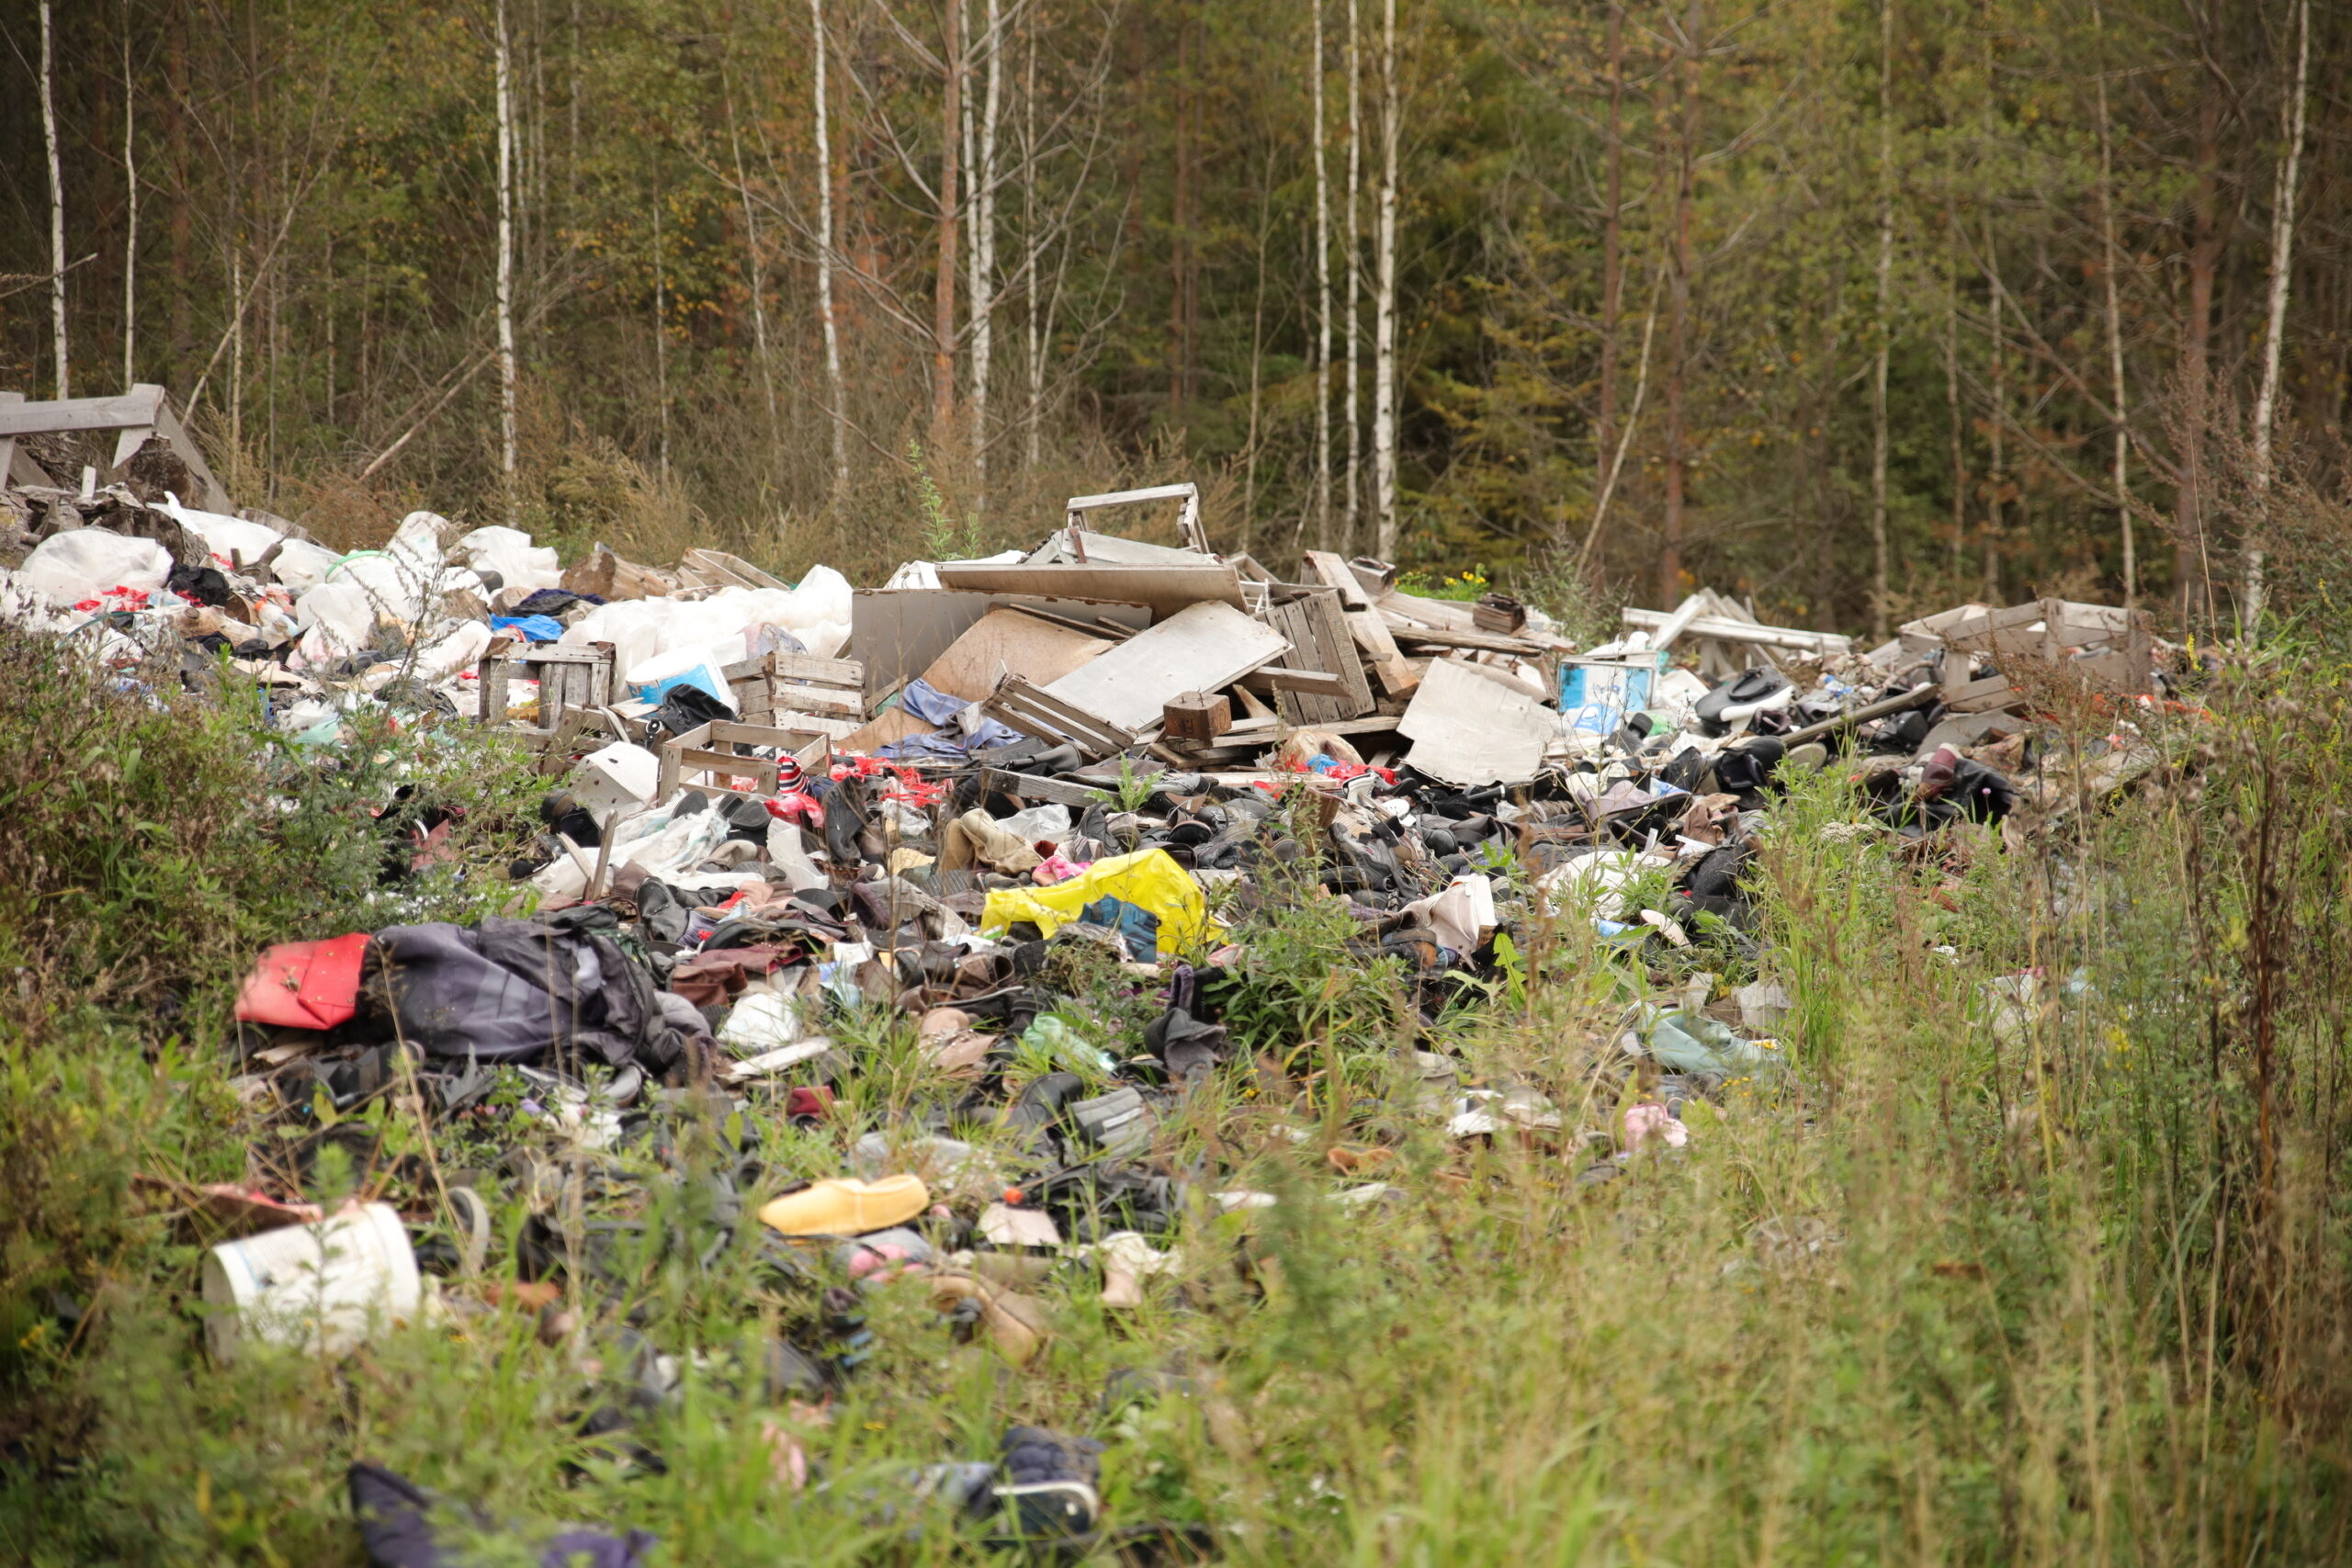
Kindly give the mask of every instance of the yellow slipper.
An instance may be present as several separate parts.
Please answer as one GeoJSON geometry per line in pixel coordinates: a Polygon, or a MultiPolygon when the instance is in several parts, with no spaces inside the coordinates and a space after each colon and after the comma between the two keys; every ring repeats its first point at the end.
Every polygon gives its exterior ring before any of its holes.
{"type": "Polygon", "coordinates": [[[824,1179],[770,1201],[758,1212],[761,1222],[783,1235],[853,1236],[898,1226],[922,1213],[929,1206],[930,1195],[923,1180],[914,1174],[898,1174],[869,1181],[841,1178],[824,1179]]]}

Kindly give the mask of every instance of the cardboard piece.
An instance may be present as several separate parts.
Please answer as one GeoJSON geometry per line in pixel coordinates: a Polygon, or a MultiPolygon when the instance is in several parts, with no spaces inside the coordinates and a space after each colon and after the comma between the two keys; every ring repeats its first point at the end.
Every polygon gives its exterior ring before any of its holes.
{"type": "Polygon", "coordinates": [[[987,698],[1004,673],[1019,673],[1039,686],[1051,684],[1116,645],[1111,639],[1093,637],[1011,608],[989,610],[922,671],[922,678],[937,690],[975,703],[987,698]]]}
{"type": "Polygon", "coordinates": [[[1526,782],[1538,773],[1557,716],[1522,692],[1480,674],[1475,667],[1454,660],[1434,660],[1396,728],[1415,743],[1405,761],[1432,778],[1464,786],[1526,782]]]}
{"type": "Polygon", "coordinates": [[[1048,596],[936,590],[857,590],[853,596],[850,652],[865,665],[865,695],[870,704],[900,683],[928,671],[965,632],[996,609],[1025,605],[1078,626],[1102,626],[1137,632],[1151,623],[1152,612],[1140,604],[1048,596]]]}

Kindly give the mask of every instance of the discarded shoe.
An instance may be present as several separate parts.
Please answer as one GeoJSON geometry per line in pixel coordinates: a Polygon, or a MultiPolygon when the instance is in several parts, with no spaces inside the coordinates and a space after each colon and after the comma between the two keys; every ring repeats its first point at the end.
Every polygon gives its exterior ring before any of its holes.
{"type": "Polygon", "coordinates": [[[930,1204],[930,1192],[920,1176],[900,1173],[871,1182],[843,1178],[827,1179],[771,1201],[759,1211],[759,1218],[766,1225],[785,1235],[861,1235],[899,1225],[922,1213],[930,1204]]]}

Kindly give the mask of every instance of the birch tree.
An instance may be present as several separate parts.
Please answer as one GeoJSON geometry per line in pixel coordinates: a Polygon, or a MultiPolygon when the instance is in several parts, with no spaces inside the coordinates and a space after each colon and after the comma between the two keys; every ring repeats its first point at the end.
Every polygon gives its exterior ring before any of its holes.
{"type": "Polygon", "coordinates": [[[1889,615],[1888,460],[1889,455],[1888,387],[1893,328],[1889,313],[1894,230],[1892,94],[1894,0],[1881,0],[1881,68],[1879,88],[1879,208],[1875,312],[1876,352],[1873,371],[1872,539],[1874,560],[1871,617],[1872,643],[1885,641],[1889,615]]]}
{"type": "Polygon", "coordinates": [[[124,159],[126,203],[126,224],[124,244],[123,344],[123,386],[126,391],[135,383],[138,256],[140,220],[140,189],[136,141],[136,84],[133,73],[131,47],[132,34],[130,0],[124,0],[123,12],[124,159]]]}
{"type": "Polygon", "coordinates": [[[40,92],[50,195],[51,285],[52,313],[55,396],[62,400],[71,396],[65,276],[64,202],[54,88],[54,34],[51,0],[40,0],[39,10],[40,36],[40,92]]]}
{"type": "Polygon", "coordinates": [[[2244,629],[2248,637],[2258,635],[2264,606],[2265,537],[2273,470],[2274,425],[2281,370],[2282,342],[2290,288],[2301,152],[2306,130],[2310,56],[2310,0],[2297,0],[2298,42],[2293,85],[2285,112],[2286,140],[2278,171],[2270,247],[2270,265],[2261,377],[2253,416],[2254,513],[2245,560],[2244,629]]]}
{"type": "Polygon", "coordinates": [[[837,507],[845,497],[849,481],[844,389],[833,286],[834,207],[827,84],[828,39],[821,0],[808,0],[813,43],[812,120],[817,190],[815,281],[827,384],[833,502],[837,507]]]}
{"type": "Polygon", "coordinates": [[[511,525],[516,519],[515,479],[518,462],[517,371],[514,308],[514,99],[510,28],[506,0],[497,0],[495,10],[495,78],[498,149],[498,212],[496,303],[501,403],[502,461],[507,520],[511,525]]]}
{"type": "Polygon", "coordinates": [[[1317,288],[1317,321],[1312,369],[1316,400],[1314,471],[1309,492],[1317,549],[1329,549],[1331,544],[1329,365],[1332,340],[1330,257],[1330,209],[1325,139],[1323,0],[1313,0],[1309,77],[1311,87],[1317,288]]]}
{"type": "Polygon", "coordinates": [[[967,65],[962,46],[966,0],[949,0],[944,24],[944,87],[941,112],[941,168],[936,186],[937,242],[933,302],[932,439],[934,452],[944,448],[952,437],[955,409],[955,363],[956,342],[956,276],[960,219],[959,157],[963,85],[967,65]]]}
{"type": "Polygon", "coordinates": [[[2138,592],[2138,572],[2128,477],[2129,441],[2125,369],[2118,276],[2118,250],[2114,212],[2114,177],[2107,81],[2106,45],[2101,7],[2094,3],[2093,21],[2100,50],[2096,88],[2096,130],[2100,160],[2099,186],[2105,324],[2109,360],[2113,422],[2110,475],[2120,533],[2120,568],[2126,606],[2136,604],[2138,592]]]}
{"type": "Polygon", "coordinates": [[[1400,134],[1400,100],[1396,38],[1396,0],[1384,0],[1383,171],[1378,210],[1375,344],[1374,474],[1379,557],[1393,558],[1398,541],[1397,493],[1396,239],[1400,134]]]}
{"type": "MultiPolygon", "coordinates": [[[[970,340],[968,372],[974,462],[981,508],[985,510],[988,472],[988,412],[992,358],[997,228],[998,140],[1002,101],[1002,61],[1000,0],[985,0],[986,28],[980,46],[985,62],[985,87],[975,141],[967,133],[967,204],[972,214],[967,284],[970,340]]],[[[968,133],[971,118],[967,109],[966,122],[968,133]]],[[[959,27],[964,14],[959,5],[959,27]]]]}
{"type": "Polygon", "coordinates": [[[1359,211],[1363,179],[1361,150],[1363,141],[1361,33],[1358,0],[1347,0],[1347,40],[1342,53],[1347,73],[1348,150],[1343,236],[1345,246],[1345,325],[1342,338],[1347,357],[1342,391],[1346,405],[1344,424],[1347,451],[1343,467],[1345,493],[1341,510],[1342,536],[1353,550],[1358,535],[1362,499],[1361,302],[1363,272],[1359,211]]]}

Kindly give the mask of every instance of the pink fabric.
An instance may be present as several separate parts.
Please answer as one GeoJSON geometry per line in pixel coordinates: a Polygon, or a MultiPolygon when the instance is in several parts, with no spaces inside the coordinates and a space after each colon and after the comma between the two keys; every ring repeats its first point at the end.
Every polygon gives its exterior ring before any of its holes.
{"type": "Polygon", "coordinates": [[[1080,874],[1090,868],[1091,863],[1075,863],[1056,852],[1044,860],[1032,873],[1033,878],[1039,886],[1050,886],[1080,874]]]}

